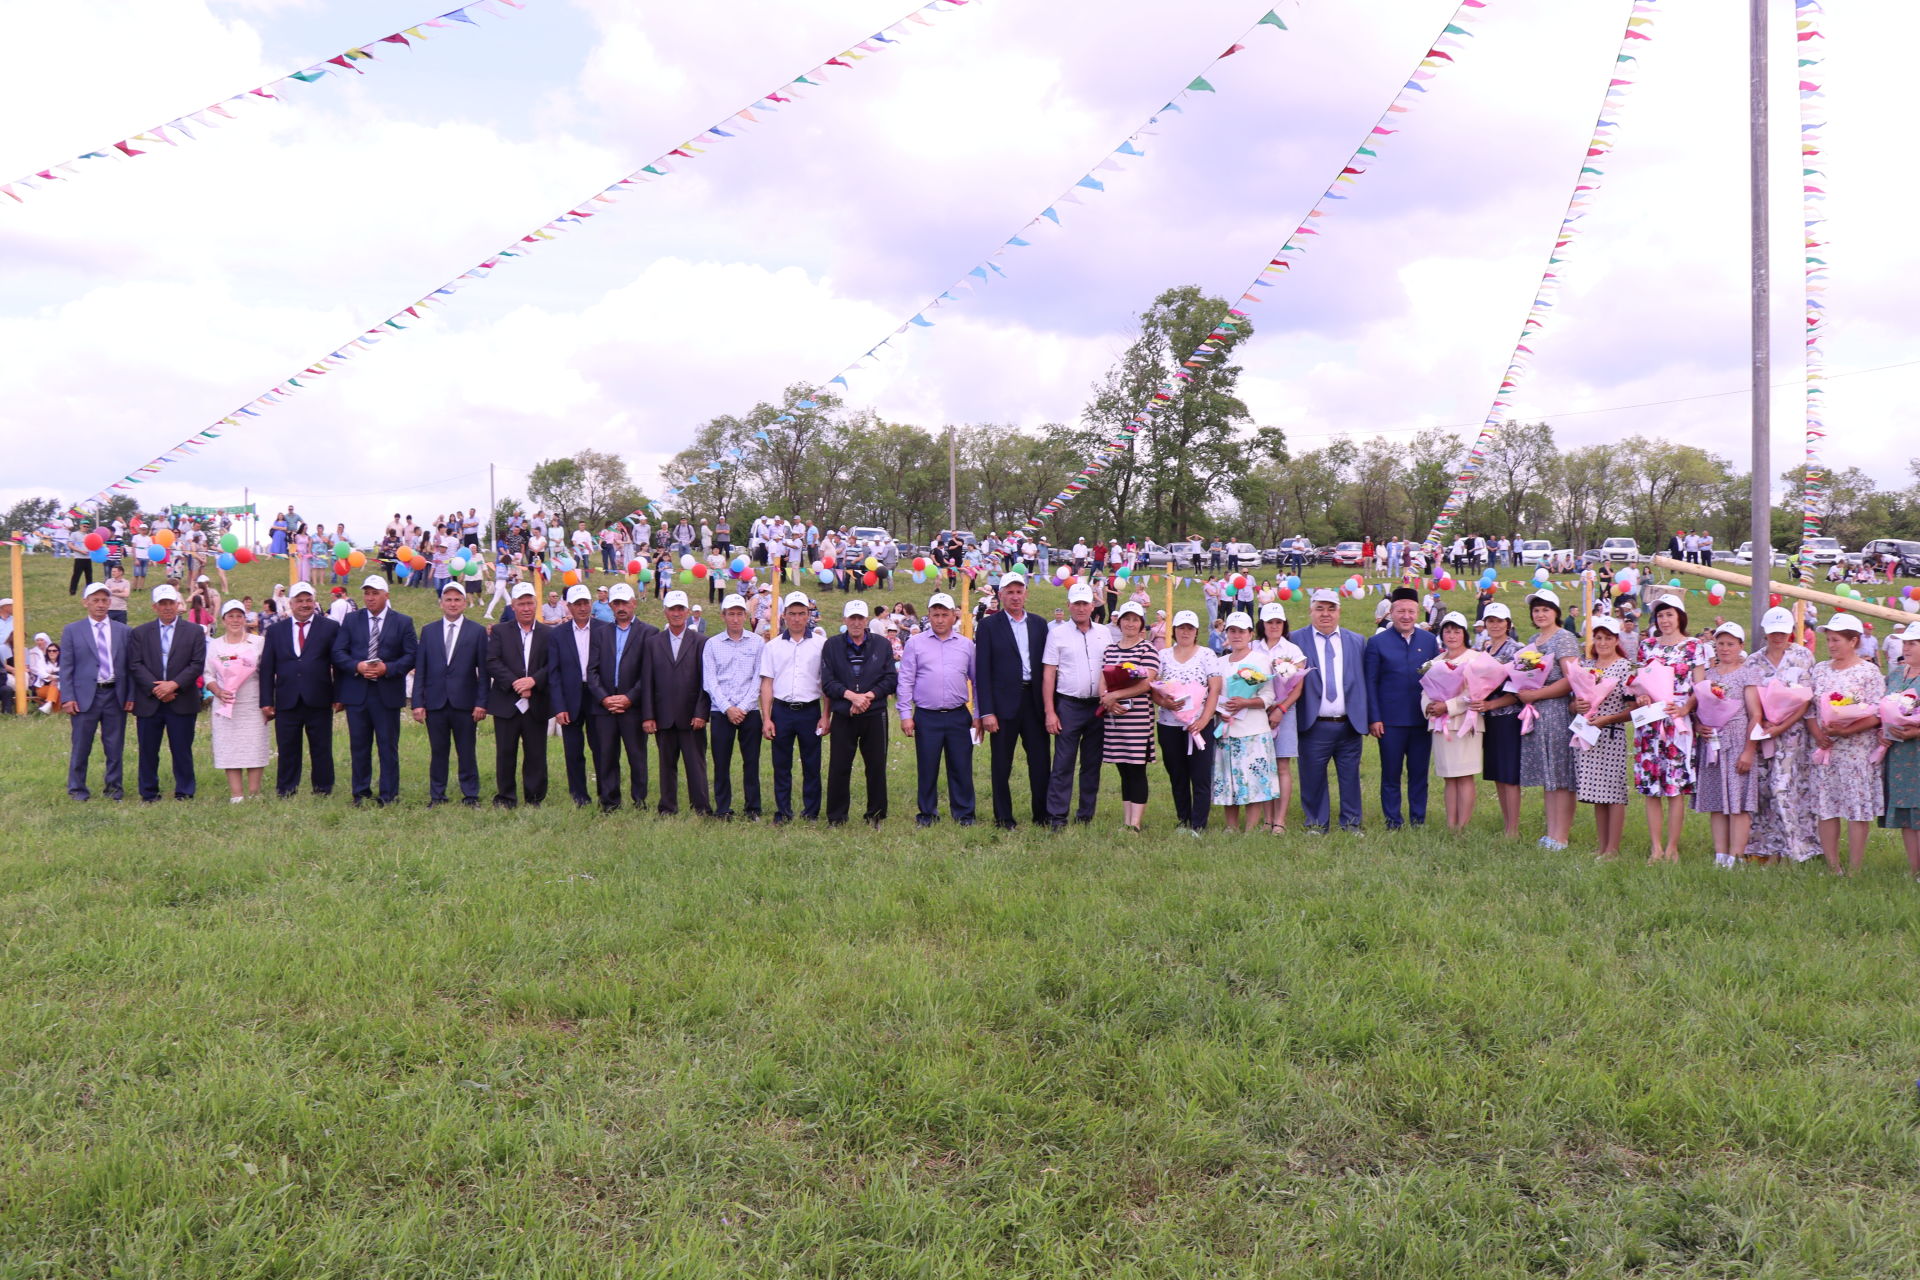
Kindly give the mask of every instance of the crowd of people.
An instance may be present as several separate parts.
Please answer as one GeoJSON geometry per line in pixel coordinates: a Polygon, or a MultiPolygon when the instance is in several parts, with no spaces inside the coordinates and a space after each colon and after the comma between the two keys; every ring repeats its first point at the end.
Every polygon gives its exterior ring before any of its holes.
{"type": "Polygon", "coordinates": [[[481,804],[478,727],[493,720],[495,805],[539,804],[547,798],[549,737],[558,737],[571,802],[678,812],[683,774],[690,809],[721,818],[850,821],[856,760],[865,783],[861,818],[876,825],[889,817],[885,765],[895,723],[914,751],[917,823],[977,822],[973,752],[987,748],[992,822],[1060,828],[1094,821],[1107,765],[1115,767],[1123,830],[1142,831],[1158,763],[1177,830],[1199,836],[1212,824],[1269,835],[1362,830],[1361,755],[1369,738],[1379,754],[1378,816],[1388,830],[1427,824],[1431,777],[1439,776],[1445,825],[1464,830],[1489,783],[1508,839],[1520,839],[1525,790],[1543,794],[1543,849],[1567,849],[1582,805],[1591,809],[1594,854],[1620,854],[1630,794],[1643,797],[1652,862],[1678,860],[1686,812],[1706,813],[1719,865],[1823,859],[1835,873],[1859,868],[1872,823],[1900,829],[1915,874],[1920,861],[1920,623],[1897,631],[1891,671],[1874,662],[1868,626],[1846,611],[1806,630],[1787,609],[1769,610],[1757,646],[1731,621],[1693,632],[1682,597],[1659,594],[1642,631],[1631,607],[1600,607],[1579,637],[1550,587],[1527,596],[1525,638],[1505,603],[1483,600],[1473,620],[1400,586],[1381,601],[1372,635],[1341,626],[1341,595],[1312,590],[1304,630],[1291,628],[1284,603],[1228,601],[1209,627],[1194,610],[1156,619],[1137,584],[1106,611],[1091,583],[1076,583],[1052,619],[1028,611],[1026,575],[1007,569],[985,588],[970,638],[953,594],[936,590],[922,615],[904,600],[877,613],[857,594],[835,608],[806,594],[726,593],[711,628],[682,588],[666,588],[661,629],[639,619],[633,584],[573,585],[546,604],[533,583],[513,583],[499,623],[473,616],[462,582],[443,583],[426,626],[398,611],[384,575],[365,576],[357,604],[304,580],[264,619],[233,598],[196,624],[172,582],[151,589],[152,619],[130,627],[106,582],[84,587],[85,618],[35,642],[29,662],[71,721],[70,795],[87,800],[95,743],[104,757],[104,795],[120,799],[126,719],[135,720],[140,799],[195,795],[193,738],[203,710],[234,803],[256,794],[277,751],[276,793],[334,790],[334,713],[345,712],[354,803],[398,800],[402,715],[427,730],[427,804],[481,804]],[[1016,816],[1011,781],[1022,757],[1031,809],[1016,816]],[[772,804],[760,794],[762,745],[771,756],[772,804]],[[159,778],[163,742],[172,761],[170,789],[159,778]]]}

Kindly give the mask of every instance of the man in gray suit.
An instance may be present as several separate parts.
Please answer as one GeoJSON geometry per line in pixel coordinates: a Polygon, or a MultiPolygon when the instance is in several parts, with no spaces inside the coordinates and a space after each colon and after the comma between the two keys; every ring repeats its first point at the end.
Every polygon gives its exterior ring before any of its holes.
{"type": "Polygon", "coordinates": [[[173,799],[190,800],[196,792],[193,740],[202,701],[199,683],[206,666],[206,634],[198,624],[179,619],[181,599],[175,587],[163,584],[152,591],[155,618],[132,629],[129,664],[133,681],[132,698],[138,739],[138,789],[143,803],[159,801],[159,757],[163,738],[170,751],[173,799]]]}
{"type": "Polygon", "coordinates": [[[90,799],[87,776],[94,738],[97,732],[102,744],[105,795],[116,801],[123,799],[122,768],[126,716],[132,709],[132,680],[128,658],[132,638],[128,627],[107,617],[113,599],[105,583],[96,582],[86,586],[83,601],[88,617],[67,624],[61,633],[58,679],[63,711],[71,718],[71,740],[68,789],[74,800],[90,799]]]}
{"type": "Polygon", "coordinates": [[[1337,769],[1340,794],[1340,823],[1342,830],[1356,834],[1361,830],[1360,767],[1362,744],[1370,726],[1364,666],[1364,643],[1358,634],[1340,626],[1340,598],[1334,590],[1320,589],[1312,592],[1310,610],[1311,630],[1293,637],[1306,656],[1307,670],[1296,706],[1299,732],[1300,795],[1306,830],[1313,835],[1327,832],[1331,810],[1326,771],[1330,760],[1337,769]]]}

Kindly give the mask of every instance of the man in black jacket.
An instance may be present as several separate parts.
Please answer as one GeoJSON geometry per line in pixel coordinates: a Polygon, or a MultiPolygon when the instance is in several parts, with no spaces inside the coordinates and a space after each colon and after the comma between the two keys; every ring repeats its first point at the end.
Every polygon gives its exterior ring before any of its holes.
{"type": "Polygon", "coordinates": [[[610,813],[620,806],[621,762],[623,751],[629,774],[631,802],[636,811],[644,811],[649,795],[648,743],[640,725],[639,692],[643,674],[645,640],[659,629],[635,618],[636,597],[632,586],[623,582],[613,584],[608,594],[614,620],[594,637],[587,674],[589,731],[594,735],[594,758],[601,811],[610,813]]]}
{"type": "Polygon", "coordinates": [[[897,674],[890,641],[869,631],[869,606],[857,598],[843,606],[846,633],[828,638],[821,658],[821,687],[831,706],[830,746],[826,799],[826,819],[829,826],[845,825],[850,804],[850,779],[856,750],[865,766],[866,822],[877,827],[887,816],[886,754],[887,748],[887,698],[896,690],[897,674]]]}
{"type": "Polygon", "coordinates": [[[705,728],[711,704],[703,685],[702,652],[704,637],[687,626],[689,603],[686,592],[674,588],[662,600],[668,626],[643,640],[638,705],[644,732],[655,737],[659,754],[659,815],[670,816],[678,812],[678,779],[681,764],[686,768],[690,807],[702,816],[711,813],[706,762],[705,728]]]}
{"type": "Polygon", "coordinates": [[[339,625],[318,610],[315,588],[308,582],[297,582],[290,591],[290,622],[266,628],[259,666],[259,685],[264,717],[274,724],[277,759],[276,793],[283,799],[297,794],[301,782],[303,742],[310,761],[313,794],[330,795],[336,776],[332,745],[333,714],[341,707],[337,700],[337,677],[330,658],[339,625]]]}
{"type": "Polygon", "coordinates": [[[552,630],[538,621],[538,590],[524,581],[512,589],[509,615],[491,628],[487,648],[487,666],[490,683],[486,707],[494,722],[496,787],[493,805],[513,809],[522,799],[532,807],[543,803],[548,787],[548,721],[552,713],[551,682],[554,654],[552,630]],[[515,775],[518,762],[521,786],[517,795],[515,775]]]}
{"type": "Polygon", "coordinates": [[[158,773],[160,748],[164,737],[172,757],[172,796],[179,801],[193,798],[196,789],[193,738],[202,699],[199,685],[206,663],[206,634],[199,625],[179,620],[180,596],[174,586],[163,584],[152,591],[155,619],[132,629],[129,666],[132,678],[132,704],[137,723],[139,796],[146,803],[160,800],[158,773]]]}

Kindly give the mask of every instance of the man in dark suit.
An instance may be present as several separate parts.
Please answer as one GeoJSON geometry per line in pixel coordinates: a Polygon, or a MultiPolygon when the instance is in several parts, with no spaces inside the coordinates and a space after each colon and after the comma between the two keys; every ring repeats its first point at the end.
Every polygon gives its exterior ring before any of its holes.
{"type": "Polygon", "coordinates": [[[202,700],[198,682],[206,671],[206,634],[199,625],[179,620],[180,595],[173,586],[163,584],[152,591],[155,618],[133,629],[129,657],[138,743],[138,787],[141,800],[152,804],[161,798],[158,773],[162,738],[170,750],[173,799],[191,800],[196,790],[193,737],[202,700]]]}
{"type": "Polygon", "coordinates": [[[869,606],[856,598],[842,607],[846,633],[829,637],[822,652],[821,685],[830,705],[829,760],[826,794],[826,819],[829,826],[845,825],[850,805],[850,780],[856,750],[865,764],[865,821],[877,827],[888,813],[886,771],[887,735],[887,699],[896,689],[897,675],[890,641],[869,631],[869,606]]]}
{"type": "Polygon", "coordinates": [[[552,630],[538,622],[539,593],[531,583],[522,582],[512,589],[509,615],[489,631],[486,662],[491,681],[486,708],[494,720],[496,753],[496,807],[515,808],[523,796],[527,804],[538,807],[544,800],[548,783],[547,758],[547,723],[551,715],[552,630]],[[521,794],[516,794],[515,767],[521,770],[521,794]]]}
{"type": "Polygon", "coordinates": [[[1399,587],[1392,592],[1389,613],[1391,625],[1365,641],[1364,664],[1371,733],[1379,742],[1382,770],[1380,785],[1381,806],[1389,831],[1402,827],[1401,778],[1404,769],[1407,787],[1407,819],[1416,827],[1425,825],[1432,740],[1424,709],[1425,698],[1420,687],[1421,668],[1440,653],[1438,639],[1416,625],[1419,614],[1419,594],[1411,587],[1399,587]]]}
{"type": "Polygon", "coordinates": [[[109,619],[112,597],[105,583],[89,583],[82,596],[88,617],[66,624],[61,633],[58,679],[63,711],[70,717],[71,733],[68,792],[76,801],[90,799],[87,776],[95,733],[101,740],[104,768],[104,795],[116,801],[123,799],[122,769],[126,715],[132,708],[132,678],[130,668],[131,632],[126,625],[109,619]]]}
{"type": "Polygon", "coordinates": [[[458,755],[458,781],[464,806],[478,806],[479,779],[475,748],[477,726],[486,716],[485,700],[490,683],[486,670],[487,640],[484,624],[464,619],[467,597],[460,583],[449,581],[440,593],[441,617],[424,628],[419,638],[412,698],[413,718],[427,727],[430,749],[428,808],[445,803],[450,745],[458,755]]]}
{"type": "Polygon", "coordinates": [[[594,740],[594,755],[601,811],[611,812],[620,806],[621,763],[623,752],[629,774],[631,802],[636,810],[644,810],[649,794],[648,744],[642,730],[638,699],[644,668],[644,641],[659,629],[635,618],[635,590],[627,583],[614,583],[608,593],[614,620],[594,637],[587,670],[589,730],[594,740]]]}
{"type": "Polygon", "coordinates": [[[1364,667],[1364,645],[1359,635],[1340,626],[1339,595],[1331,589],[1313,591],[1309,613],[1312,628],[1294,637],[1306,656],[1307,667],[1296,709],[1299,729],[1300,797],[1307,832],[1323,835],[1328,829],[1331,806],[1326,774],[1330,760],[1337,769],[1340,794],[1340,824],[1343,830],[1356,833],[1361,830],[1360,772],[1361,744],[1369,726],[1364,667]]]}
{"type": "MultiPolygon", "coordinates": [[[[551,683],[553,713],[562,727],[562,741],[569,792],[576,807],[591,804],[586,761],[591,696],[588,680],[594,638],[610,624],[592,619],[593,593],[584,585],[574,585],[566,590],[567,619],[554,627],[549,637],[554,649],[551,683]]],[[[602,769],[604,762],[596,758],[595,769],[602,769]]]]}
{"type": "Polygon", "coordinates": [[[274,724],[278,759],[276,792],[283,799],[297,794],[303,770],[302,745],[311,759],[313,795],[330,795],[335,773],[332,745],[333,713],[340,708],[331,653],[340,625],[318,611],[316,592],[311,583],[298,582],[290,589],[290,622],[266,628],[259,671],[263,716],[274,724]]]}
{"type": "Polygon", "coordinates": [[[358,806],[373,795],[373,754],[377,743],[379,758],[379,805],[393,804],[399,788],[399,712],[405,701],[405,677],[415,664],[417,640],[412,619],[390,607],[388,585],[383,576],[370,575],[363,580],[363,609],[350,612],[334,638],[333,661],[339,680],[336,693],[346,712],[349,731],[353,802],[358,806]]]}
{"type": "Polygon", "coordinates": [[[678,768],[684,759],[691,808],[704,816],[710,811],[705,750],[705,727],[711,706],[703,682],[702,653],[705,637],[687,627],[688,599],[684,590],[669,591],[663,601],[668,627],[645,640],[640,689],[641,728],[658,742],[660,794],[657,811],[664,816],[678,812],[678,768]]]}
{"type": "Polygon", "coordinates": [[[999,593],[1000,610],[988,614],[975,631],[976,690],[981,727],[991,738],[991,787],[995,826],[1004,830],[1016,827],[1010,784],[1016,748],[1025,754],[1033,823],[1047,824],[1047,787],[1051,764],[1051,746],[1041,702],[1043,656],[1047,634],[1045,621],[1026,611],[1026,582],[1022,575],[1012,572],[1003,578],[999,593]]]}

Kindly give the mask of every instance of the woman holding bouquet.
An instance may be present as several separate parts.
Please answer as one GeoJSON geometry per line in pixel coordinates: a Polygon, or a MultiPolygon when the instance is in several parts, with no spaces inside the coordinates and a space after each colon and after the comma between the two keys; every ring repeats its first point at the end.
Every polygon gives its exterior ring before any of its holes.
{"type": "Polygon", "coordinates": [[[1714,663],[1706,671],[1703,683],[1706,692],[1700,695],[1697,782],[1691,808],[1710,815],[1717,866],[1733,867],[1746,858],[1752,820],[1760,805],[1760,775],[1757,744],[1750,739],[1746,690],[1758,681],[1757,669],[1746,661],[1744,630],[1737,624],[1725,621],[1713,630],[1714,663]],[[1706,723],[1710,714],[1725,715],[1716,726],[1706,723]],[[1731,705],[1730,712],[1709,712],[1714,705],[1731,705]]]}
{"type": "Polygon", "coordinates": [[[1261,636],[1251,647],[1270,658],[1277,688],[1267,714],[1271,730],[1276,779],[1276,796],[1268,808],[1265,822],[1267,829],[1275,834],[1284,834],[1293,791],[1292,761],[1299,755],[1298,726],[1294,709],[1304,683],[1302,678],[1307,664],[1304,653],[1288,638],[1289,628],[1282,605],[1276,602],[1261,607],[1259,625],[1261,636]]]}
{"type": "Polygon", "coordinates": [[[1808,688],[1814,660],[1810,650],[1794,642],[1795,616],[1786,608],[1774,607],[1763,615],[1764,646],[1747,659],[1754,668],[1754,685],[1747,697],[1749,724],[1759,726],[1768,737],[1761,750],[1761,807],[1753,822],[1748,847],[1749,857],[1766,863],[1782,857],[1801,863],[1821,853],[1808,782],[1809,758],[1806,703],[1776,712],[1768,708],[1762,690],[1775,685],[1808,688]]]}
{"type": "Polygon", "coordinates": [[[257,670],[264,647],[263,637],[248,634],[244,602],[228,599],[221,612],[223,634],[207,643],[204,678],[214,699],[211,725],[214,766],[227,771],[231,804],[259,794],[262,774],[269,757],[269,733],[261,709],[257,670]]]}
{"type": "MultiPolygon", "coordinates": [[[[1521,775],[1522,741],[1519,698],[1513,693],[1504,690],[1484,699],[1470,702],[1468,707],[1482,715],[1482,777],[1495,784],[1506,836],[1510,839],[1518,839],[1521,808],[1521,775]]],[[[1486,631],[1479,644],[1480,650],[1502,664],[1511,663],[1521,647],[1513,637],[1510,609],[1497,601],[1488,604],[1482,616],[1486,631]]]]}
{"type": "Polygon", "coordinates": [[[1624,816],[1627,799],[1627,750],[1626,727],[1631,715],[1626,703],[1625,684],[1635,669],[1621,648],[1620,623],[1611,616],[1596,616],[1591,623],[1590,650],[1586,669],[1600,688],[1612,682],[1596,703],[1576,696],[1569,705],[1600,733],[1598,740],[1575,756],[1578,801],[1594,806],[1597,850],[1595,857],[1606,862],[1617,858],[1624,829],[1624,816]]]}
{"type": "Polygon", "coordinates": [[[1562,605],[1556,592],[1540,587],[1529,596],[1528,605],[1536,634],[1515,657],[1516,662],[1530,661],[1528,654],[1536,655],[1543,665],[1545,683],[1519,689],[1518,698],[1523,705],[1532,707],[1537,717],[1523,738],[1520,782],[1523,787],[1540,787],[1545,793],[1546,833],[1538,844],[1548,850],[1564,850],[1569,840],[1576,802],[1575,764],[1570,743],[1569,683],[1564,673],[1564,664],[1580,660],[1578,640],[1562,626],[1562,605]]]}
{"type": "Polygon", "coordinates": [[[1199,642],[1197,613],[1182,609],[1173,616],[1173,644],[1158,655],[1162,683],[1191,685],[1202,689],[1198,706],[1182,704],[1156,688],[1154,700],[1159,707],[1157,736],[1179,826],[1195,836],[1206,830],[1213,785],[1215,740],[1210,730],[1221,691],[1222,671],[1219,657],[1199,642]]]}
{"type": "Polygon", "coordinates": [[[1153,762],[1155,708],[1150,696],[1150,684],[1160,677],[1159,659],[1147,637],[1145,609],[1132,601],[1119,606],[1115,616],[1120,640],[1107,646],[1103,659],[1108,688],[1100,697],[1104,726],[1103,760],[1116,766],[1120,776],[1124,827],[1130,831],[1141,831],[1148,797],[1147,766],[1153,762]]]}
{"type": "MultiPolygon", "coordinates": [[[[1694,711],[1693,683],[1703,675],[1707,657],[1706,646],[1686,633],[1688,619],[1679,597],[1663,594],[1654,607],[1651,632],[1642,640],[1639,655],[1641,667],[1663,666],[1671,672],[1673,692],[1668,702],[1670,713],[1636,733],[1633,757],[1635,787],[1644,797],[1651,844],[1649,863],[1680,861],[1678,844],[1684,823],[1687,797],[1693,792],[1695,781],[1690,717],[1694,711]]],[[[1653,699],[1642,693],[1635,698],[1635,708],[1651,705],[1653,699]]]]}
{"type": "MultiPolygon", "coordinates": [[[[1885,799],[1881,825],[1900,830],[1911,873],[1920,880],[1920,727],[1886,726],[1884,734],[1892,742],[1885,758],[1885,799]]],[[[1890,643],[1897,638],[1901,643],[1901,661],[1895,664],[1887,678],[1887,695],[1912,692],[1920,697],[1920,624],[1913,624],[1889,637],[1890,643]]]]}
{"type": "MultiPolygon", "coordinates": [[[[1449,831],[1462,831],[1470,824],[1476,800],[1477,777],[1483,766],[1482,737],[1478,719],[1469,708],[1469,691],[1463,686],[1459,695],[1445,701],[1431,700],[1426,707],[1432,735],[1432,768],[1443,781],[1445,814],[1449,831]]],[[[1463,614],[1453,610],[1442,618],[1439,630],[1441,652],[1433,662],[1444,662],[1458,669],[1470,659],[1468,624],[1463,614]]]]}
{"type": "Polygon", "coordinates": [[[1235,611],[1224,620],[1228,649],[1223,658],[1224,695],[1219,705],[1226,718],[1220,730],[1219,758],[1216,763],[1212,801],[1224,807],[1226,828],[1251,832],[1259,826],[1268,803],[1277,797],[1277,780],[1268,711],[1273,701],[1272,657],[1252,645],[1253,621],[1245,612],[1235,611]]]}
{"type": "Polygon", "coordinates": [[[1815,666],[1812,680],[1814,695],[1809,727],[1816,748],[1810,772],[1812,798],[1822,852],[1832,873],[1845,874],[1838,851],[1840,822],[1847,822],[1850,870],[1856,875],[1861,870],[1871,822],[1883,813],[1883,790],[1871,760],[1878,723],[1878,705],[1887,690],[1880,670],[1860,656],[1861,624],[1853,615],[1836,611],[1825,624],[1829,659],[1815,666]]]}

